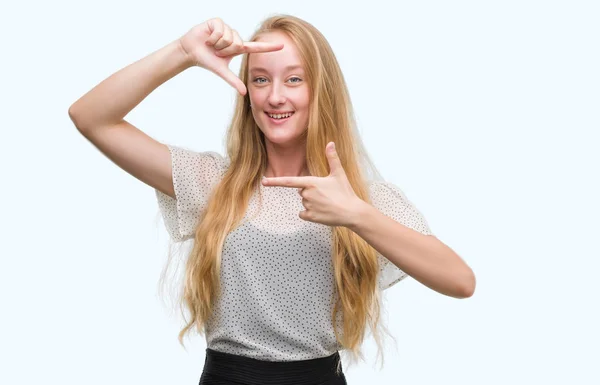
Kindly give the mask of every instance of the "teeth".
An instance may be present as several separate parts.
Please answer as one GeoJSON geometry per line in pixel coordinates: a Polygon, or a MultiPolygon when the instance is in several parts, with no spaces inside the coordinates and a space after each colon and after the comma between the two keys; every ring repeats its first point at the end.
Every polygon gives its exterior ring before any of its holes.
{"type": "Polygon", "coordinates": [[[294,113],[288,113],[284,114],[267,114],[272,118],[278,119],[285,118],[286,118],[292,115],[294,113]]]}

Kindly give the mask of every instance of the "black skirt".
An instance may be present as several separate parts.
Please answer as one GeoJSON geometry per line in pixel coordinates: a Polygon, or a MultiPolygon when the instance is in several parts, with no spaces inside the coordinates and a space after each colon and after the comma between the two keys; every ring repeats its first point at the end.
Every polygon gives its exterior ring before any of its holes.
{"type": "Polygon", "coordinates": [[[207,348],[204,368],[198,385],[347,385],[341,366],[339,351],[329,356],[315,359],[295,361],[265,361],[238,355],[216,351],[207,348]],[[339,374],[335,373],[339,363],[339,374]]]}

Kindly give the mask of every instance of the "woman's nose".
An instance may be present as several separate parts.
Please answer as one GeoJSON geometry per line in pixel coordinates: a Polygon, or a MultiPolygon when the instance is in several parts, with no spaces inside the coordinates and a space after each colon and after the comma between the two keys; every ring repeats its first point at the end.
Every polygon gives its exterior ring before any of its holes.
{"type": "Polygon", "coordinates": [[[280,88],[277,84],[274,84],[271,88],[269,95],[269,102],[274,105],[277,105],[285,103],[285,96],[280,88]]]}

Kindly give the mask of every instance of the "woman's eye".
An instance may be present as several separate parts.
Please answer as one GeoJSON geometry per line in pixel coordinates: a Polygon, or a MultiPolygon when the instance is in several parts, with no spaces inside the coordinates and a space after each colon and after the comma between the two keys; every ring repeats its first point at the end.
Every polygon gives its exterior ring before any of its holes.
{"type": "MultiPolygon", "coordinates": [[[[266,82],[267,79],[263,77],[258,77],[253,79],[254,82],[259,84],[263,84],[265,83],[261,81],[263,80],[266,82]]],[[[288,80],[292,82],[293,83],[298,83],[302,81],[302,79],[298,77],[293,77],[288,80]],[[297,80],[298,81],[293,81],[293,80],[297,80]]]]}

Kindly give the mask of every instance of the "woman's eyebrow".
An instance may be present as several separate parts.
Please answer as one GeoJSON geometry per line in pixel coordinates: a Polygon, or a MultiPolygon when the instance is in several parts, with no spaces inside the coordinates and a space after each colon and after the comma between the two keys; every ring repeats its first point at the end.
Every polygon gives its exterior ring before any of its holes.
{"type": "MultiPolygon", "coordinates": [[[[291,65],[284,67],[284,70],[287,71],[294,69],[302,69],[302,66],[300,65],[291,65]]],[[[252,67],[251,66],[250,71],[259,71],[268,72],[265,68],[261,67],[252,67]]]]}

